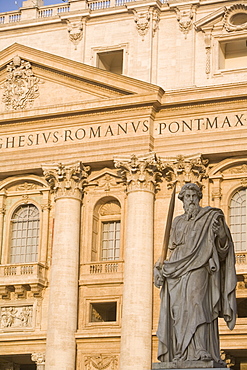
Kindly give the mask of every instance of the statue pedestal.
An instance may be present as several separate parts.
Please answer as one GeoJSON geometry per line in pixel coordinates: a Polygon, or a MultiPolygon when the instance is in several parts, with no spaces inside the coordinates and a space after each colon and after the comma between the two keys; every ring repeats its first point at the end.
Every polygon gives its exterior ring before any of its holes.
{"type": "Polygon", "coordinates": [[[211,361],[185,361],[169,362],[165,362],[153,363],[152,366],[152,370],[157,370],[176,369],[195,369],[199,370],[218,369],[226,368],[226,364],[222,363],[223,364],[214,362],[216,361],[209,360],[211,361]]]}

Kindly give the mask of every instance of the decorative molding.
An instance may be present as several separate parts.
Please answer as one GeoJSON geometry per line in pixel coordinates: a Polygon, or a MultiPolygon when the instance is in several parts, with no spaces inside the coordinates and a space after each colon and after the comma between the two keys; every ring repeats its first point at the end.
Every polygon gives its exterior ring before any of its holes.
{"type": "Polygon", "coordinates": [[[107,192],[111,190],[114,187],[118,186],[118,182],[116,177],[106,173],[105,175],[100,178],[99,179],[97,182],[98,187],[101,188],[105,188],[103,189],[107,192]]]}
{"type": "Polygon", "coordinates": [[[23,60],[17,55],[13,59],[7,66],[7,78],[3,86],[4,91],[2,99],[5,104],[7,110],[17,110],[24,109],[28,107],[32,107],[34,101],[39,95],[39,89],[38,84],[42,81],[34,75],[30,62],[23,60]]]}
{"type": "Polygon", "coordinates": [[[244,4],[234,4],[226,10],[224,15],[223,22],[224,28],[229,32],[246,30],[247,28],[247,6],[244,4]]]}
{"type": "Polygon", "coordinates": [[[32,327],[33,309],[33,305],[28,305],[30,306],[17,306],[1,307],[1,317],[0,326],[2,329],[11,328],[21,328],[25,327],[28,328],[32,327]]]}
{"type": "Polygon", "coordinates": [[[21,184],[19,184],[17,185],[15,190],[18,191],[25,191],[34,190],[38,188],[38,186],[36,184],[32,183],[25,182],[21,184]]]}
{"type": "Polygon", "coordinates": [[[120,169],[120,173],[127,187],[127,192],[134,191],[144,190],[148,191],[155,192],[156,189],[162,175],[162,167],[161,162],[154,153],[148,153],[147,155],[141,156],[132,155],[129,157],[116,157],[114,160],[115,167],[120,169]]]}
{"type": "Polygon", "coordinates": [[[206,53],[206,62],[205,71],[208,79],[211,71],[211,45],[212,35],[212,31],[211,29],[206,32],[205,31],[204,38],[206,53]]]}
{"type": "Polygon", "coordinates": [[[193,156],[187,156],[179,155],[175,157],[171,158],[171,157],[160,158],[162,164],[162,168],[165,178],[168,183],[168,187],[172,187],[175,182],[179,183],[181,187],[185,183],[191,182],[198,184],[201,188],[202,184],[202,179],[208,177],[207,172],[207,167],[209,160],[202,158],[201,154],[197,154],[193,156]]]}
{"type": "Polygon", "coordinates": [[[43,165],[42,167],[44,174],[46,180],[50,186],[51,190],[56,193],[56,199],[60,197],[73,197],[79,199],[81,199],[83,188],[86,183],[86,179],[88,175],[90,168],[89,166],[85,166],[80,162],[72,162],[74,163],[62,164],[62,163],[51,165],[43,165]]]}
{"type": "Polygon", "coordinates": [[[242,178],[240,182],[241,182],[241,186],[245,188],[247,187],[247,178],[242,178]]]}
{"type": "Polygon", "coordinates": [[[121,213],[121,209],[118,201],[110,201],[102,205],[99,211],[99,212],[101,216],[112,215],[120,215],[121,213]]]}
{"type": "Polygon", "coordinates": [[[227,353],[223,350],[220,351],[221,360],[223,360],[226,364],[228,368],[230,368],[234,366],[235,364],[235,358],[231,355],[227,353]]]}
{"type": "Polygon", "coordinates": [[[118,367],[118,357],[115,355],[110,355],[98,354],[100,355],[90,356],[86,356],[84,362],[86,370],[90,370],[94,369],[101,370],[116,370],[118,367]]]}
{"type": "Polygon", "coordinates": [[[159,27],[160,17],[160,11],[161,13],[160,9],[156,8],[153,8],[152,13],[152,35],[154,38],[156,31],[157,31],[159,27]]]}

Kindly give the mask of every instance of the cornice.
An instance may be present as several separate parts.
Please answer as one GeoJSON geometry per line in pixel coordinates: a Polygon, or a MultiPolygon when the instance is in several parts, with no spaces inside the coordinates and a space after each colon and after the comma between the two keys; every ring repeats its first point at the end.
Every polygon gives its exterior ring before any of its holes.
{"type": "Polygon", "coordinates": [[[123,110],[131,110],[139,107],[139,109],[144,106],[155,106],[157,110],[160,105],[161,101],[161,97],[156,94],[140,94],[140,95],[129,97],[123,97],[112,99],[108,99],[97,101],[91,101],[84,103],[64,104],[46,107],[41,107],[34,109],[25,109],[25,111],[19,111],[3,112],[0,116],[0,124],[4,124],[28,120],[28,121],[32,120],[43,119],[62,116],[68,116],[90,113],[93,115],[98,113],[102,114],[102,111],[108,110],[110,111],[118,109],[123,110]]]}
{"type": "Polygon", "coordinates": [[[169,106],[185,105],[202,104],[207,104],[211,103],[215,104],[216,102],[232,100],[246,99],[247,97],[246,82],[235,84],[214,85],[210,86],[194,87],[186,89],[180,89],[172,91],[167,91],[163,96],[161,102],[162,107],[169,106]]]}

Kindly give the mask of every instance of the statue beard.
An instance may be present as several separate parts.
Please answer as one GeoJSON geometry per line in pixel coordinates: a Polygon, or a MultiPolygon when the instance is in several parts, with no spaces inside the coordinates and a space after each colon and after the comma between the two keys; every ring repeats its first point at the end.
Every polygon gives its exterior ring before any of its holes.
{"type": "Polygon", "coordinates": [[[188,220],[191,218],[195,218],[199,211],[200,207],[200,206],[193,203],[189,203],[191,204],[184,204],[184,209],[186,214],[188,218],[188,220]]]}

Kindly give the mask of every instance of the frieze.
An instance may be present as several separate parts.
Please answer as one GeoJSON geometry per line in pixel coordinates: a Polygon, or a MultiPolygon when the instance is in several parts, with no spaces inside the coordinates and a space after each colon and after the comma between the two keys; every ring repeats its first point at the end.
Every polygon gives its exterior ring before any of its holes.
{"type": "MultiPolygon", "coordinates": [[[[193,133],[212,132],[224,132],[228,130],[245,128],[247,125],[247,116],[246,112],[234,112],[232,113],[215,115],[201,116],[191,116],[183,117],[179,116],[172,118],[165,118],[151,124],[149,119],[135,119],[131,121],[95,124],[90,125],[86,124],[74,127],[72,126],[61,129],[37,131],[32,132],[0,136],[0,151],[30,149],[40,147],[75,144],[96,141],[112,140],[121,138],[148,135],[153,134],[155,138],[174,135],[180,135],[193,133]]],[[[109,181],[105,177],[106,182],[109,181]]]]}
{"type": "Polygon", "coordinates": [[[1,318],[0,325],[1,329],[12,328],[28,328],[32,327],[33,310],[33,306],[29,305],[31,306],[24,306],[18,307],[14,306],[4,307],[1,308],[1,318]]]}

